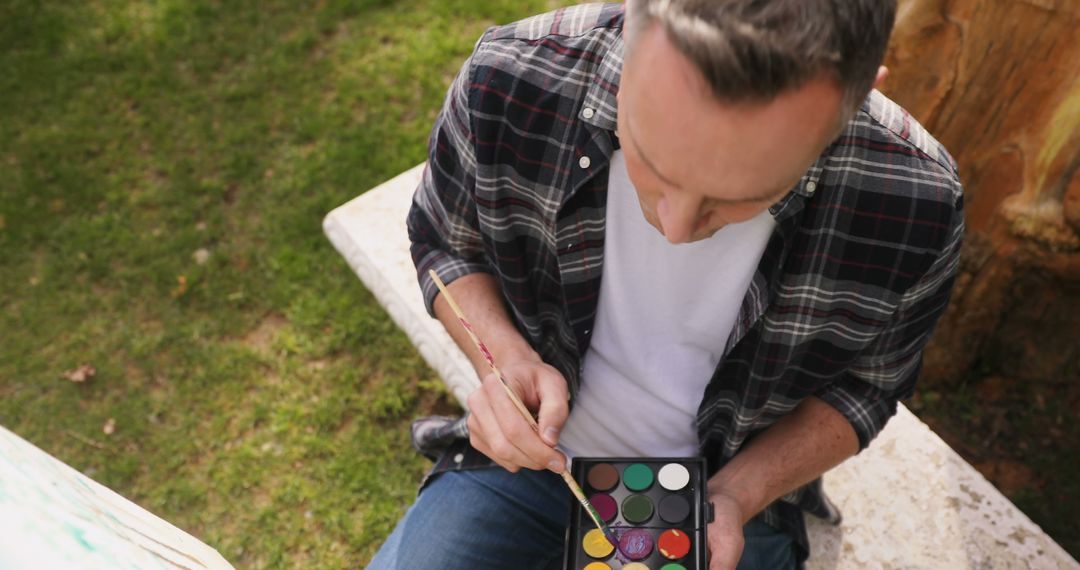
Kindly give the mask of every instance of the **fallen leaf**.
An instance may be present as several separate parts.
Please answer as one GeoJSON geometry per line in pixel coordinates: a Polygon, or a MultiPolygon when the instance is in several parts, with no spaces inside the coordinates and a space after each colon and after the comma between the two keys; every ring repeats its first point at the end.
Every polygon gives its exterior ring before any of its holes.
{"type": "Polygon", "coordinates": [[[72,370],[67,371],[63,373],[63,377],[73,382],[80,383],[84,382],[88,379],[96,375],[96,369],[91,364],[83,364],[72,370]]]}
{"type": "Polygon", "coordinates": [[[200,248],[193,253],[193,259],[197,265],[204,265],[208,260],[210,256],[209,250],[205,248],[200,248]]]}
{"type": "Polygon", "coordinates": [[[115,419],[109,418],[103,426],[102,430],[105,435],[111,435],[115,432],[116,424],[115,419]]]}
{"type": "Polygon", "coordinates": [[[178,286],[171,290],[170,295],[173,299],[175,299],[183,295],[187,290],[188,286],[186,276],[182,275],[177,277],[178,286]]]}

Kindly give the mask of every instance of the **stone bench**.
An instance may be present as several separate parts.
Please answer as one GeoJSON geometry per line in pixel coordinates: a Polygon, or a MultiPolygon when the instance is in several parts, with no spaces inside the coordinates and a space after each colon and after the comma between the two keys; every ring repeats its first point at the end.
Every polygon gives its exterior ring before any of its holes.
{"type": "MultiPolygon", "coordinates": [[[[844,513],[844,522],[837,528],[808,515],[807,520],[812,548],[809,569],[934,568],[1005,568],[1080,569],[1080,565],[903,405],[868,449],[824,475],[826,490],[844,513]]],[[[421,164],[330,212],[324,220],[324,230],[335,247],[443,380],[451,393],[463,406],[468,394],[479,384],[471,366],[438,321],[430,318],[425,311],[408,250],[405,217],[422,172],[421,164]]]]}

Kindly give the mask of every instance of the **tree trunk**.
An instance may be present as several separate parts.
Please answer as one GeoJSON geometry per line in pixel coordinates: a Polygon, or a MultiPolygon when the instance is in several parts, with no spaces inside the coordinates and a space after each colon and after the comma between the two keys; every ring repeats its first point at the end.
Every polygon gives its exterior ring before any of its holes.
{"type": "Polygon", "coordinates": [[[952,303],[926,353],[923,383],[945,386],[977,375],[998,374],[1022,380],[1060,382],[1080,377],[1080,34],[1080,0],[900,0],[895,31],[886,61],[892,72],[882,91],[913,113],[950,151],[958,162],[965,191],[967,234],[960,272],[952,303]]]}

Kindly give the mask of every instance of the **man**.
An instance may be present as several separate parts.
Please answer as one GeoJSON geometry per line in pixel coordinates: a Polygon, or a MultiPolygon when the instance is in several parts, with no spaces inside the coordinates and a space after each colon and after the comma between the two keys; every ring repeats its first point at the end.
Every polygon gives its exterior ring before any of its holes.
{"type": "Polygon", "coordinates": [[[416,424],[413,437],[424,451],[443,445],[420,496],[373,560],[371,568],[559,568],[571,496],[558,476],[570,456],[704,456],[710,465],[709,496],[717,515],[708,532],[711,569],[796,567],[809,554],[802,511],[839,522],[839,514],[822,493],[820,475],[865,447],[913,389],[926,340],[947,303],[957,265],[963,222],[957,168],[945,150],[899,107],[871,88],[885,76],[881,62],[894,17],[895,2],[879,0],[633,0],[625,7],[593,5],[566,9],[486,31],[451,88],[431,136],[429,162],[409,216],[412,251],[428,307],[469,356],[483,382],[470,399],[466,422],[416,424]],[[538,418],[540,434],[530,431],[469,341],[426,273],[433,267],[447,283],[517,393],[538,418]]]}

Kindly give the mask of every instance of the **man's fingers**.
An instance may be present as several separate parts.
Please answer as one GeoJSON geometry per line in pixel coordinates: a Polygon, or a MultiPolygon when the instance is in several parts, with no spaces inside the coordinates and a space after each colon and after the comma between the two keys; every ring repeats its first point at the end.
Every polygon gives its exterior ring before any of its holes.
{"type": "MultiPolygon", "coordinates": [[[[500,466],[512,473],[516,473],[520,470],[520,466],[506,461],[498,457],[491,449],[484,438],[483,431],[480,427],[474,428],[470,427],[470,443],[472,447],[479,451],[500,466]]],[[[480,420],[474,420],[470,417],[470,424],[478,425],[480,420]]]]}
{"type": "Polygon", "coordinates": [[[566,469],[566,456],[553,448],[558,440],[558,435],[569,414],[565,381],[552,369],[546,366],[527,365],[516,367],[511,366],[509,380],[515,383],[506,387],[494,373],[483,378],[480,388],[470,395],[468,402],[470,412],[469,426],[473,447],[512,472],[522,467],[536,470],[547,469],[560,474],[566,469]],[[525,418],[508,393],[508,388],[531,409],[538,409],[540,432],[525,418]]]}
{"type": "Polygon", "coordinates": [[[474,448],[482,453],[496,463],[496,464],[513,473],[519,471],[519,467],[506,463],[494,458],[492,453],[482,435],[482,430],[478,427],[474,428],[471,426],[476,425],[476,421],[471,415],[468,421],[470,428],[470,445],[474,448]]]}
{"type": "Polygon", "coordinates": [[[561,378],[542,377],[537,379],[536,388],[540,403],[538,418],[540,435],[547,445],[553,446],[558,443],[559,434],[568,417],[569,409],[566,384],[561,378]]]}
{"type": "Polygon", "coordinates": [[[515,447],[528,460],[521,465],[533,469],[549,469],[561,473],[565,468],[565,458],[543,441],[524,417],[507,394],[497,377],[491,376],[484,381],[488,399],[507,442],[515,447]]]}
{"type": "MultiPolygon", "coordinates": [[[[495,411],[503,434],[529,461],[521,464],[535,470],[547,469],[561,474],[566,468],[566,458],[544,441],[524,417],[505,390],[497,377],[493,375],[485,379],[484,387],[487,392],[488,400],[495,411]]],[[[518,378],[524,385],[520,388],[531,393],[522,398],[542,405],[542,400],[536,386],[537,380],[535,376],[523,379],[518,378]]]]}
{"type": "Polygon", "coordinates": [[[470,434],[472,435],[472,426],[476,425],[479,442],[484,448],[476,447],[490,458],[514,473],[523,466],[532,469],[542,469],[540,465],[525,454],[509,439],[499,418],[489,393],[482,387],[469,397],[471,416],[470,434]]]}

